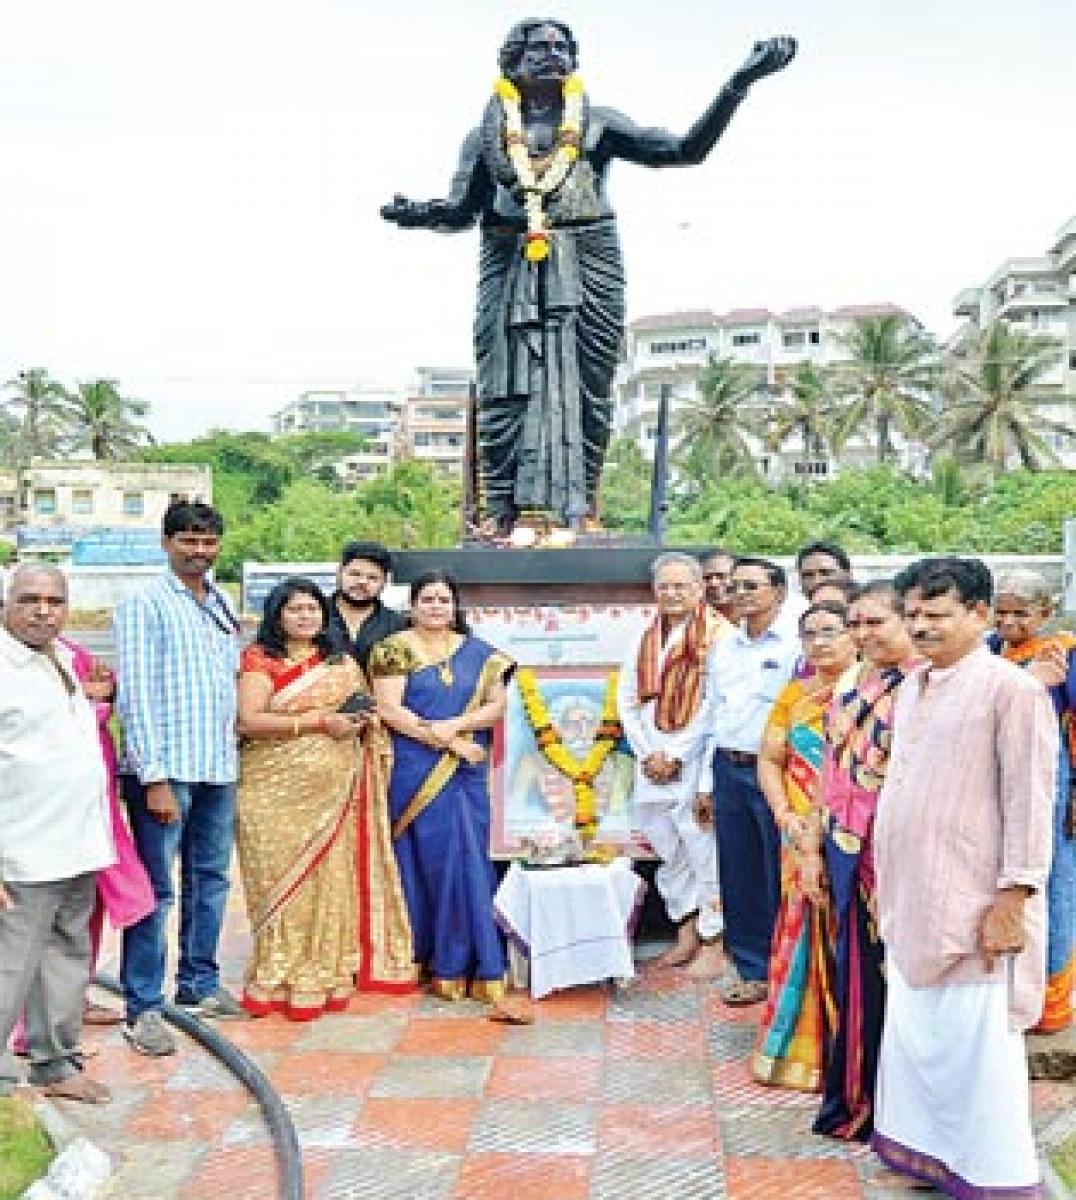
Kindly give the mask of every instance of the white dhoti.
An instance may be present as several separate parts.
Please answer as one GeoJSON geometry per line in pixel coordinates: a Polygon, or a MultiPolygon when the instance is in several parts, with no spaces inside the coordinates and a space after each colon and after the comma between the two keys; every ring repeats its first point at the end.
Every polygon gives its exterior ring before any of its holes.
{"type": "Polygon", "coordinates": [[[993,1197],[1022,1200],[1042,1197],[1040,1174],[1031,1127],[1029,1085],[1022,1035],[1010,1030],[1006,983],[969,983],[927,988],[908,987],[891,956],[887,960],[888,993],[877,1084],[874,1149],[888,1166],[931,1184],[945,1194],[965,1200],[993,1197]]]}
{"type": "Polygon", "coordinates": [[[655,883],[672,921],[679,922],[693,912],[698,911],[698,934],[705,939],[715,938],[722,933],[724,925],[720,901],[715,837],[712,829],[701,829],[693,815],[693,795],[673,805],[641,804],[637,810],[640,828],[661,860],[655,875],[655,883]]]}

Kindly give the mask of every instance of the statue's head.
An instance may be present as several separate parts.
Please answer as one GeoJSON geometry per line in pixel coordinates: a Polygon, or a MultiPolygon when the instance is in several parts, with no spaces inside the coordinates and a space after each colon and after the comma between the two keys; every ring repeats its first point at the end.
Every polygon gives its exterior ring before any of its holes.
{"type": "Polygon", "coordinates": [[[549,19],[529,19],[516,24],[509,32],[499,52],[498,60],[502,73],[515,83],[544,82],[564,79],[576,69],[578,58],[578,44],[569,27],[561,22],[549,19]]]}

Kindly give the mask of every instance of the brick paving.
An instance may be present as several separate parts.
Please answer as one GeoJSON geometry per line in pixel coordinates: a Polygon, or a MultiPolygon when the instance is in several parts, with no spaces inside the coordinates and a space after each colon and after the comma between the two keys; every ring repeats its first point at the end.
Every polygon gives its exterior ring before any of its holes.
{"type": "MultiPolygon", "coordinates": [[[[674,973],[648,979],[626,992],[581,987],[536,1003],[532,1027],[494,1025],[478,1004],[447,1004],[429,997],[357,997],[346,1013],[301,1026],[277,1017],[230,1023],[219,1028],[261,1064],[292,1112],[303,1153],[307,1196],[315,1200],[484,1200],[686,1200],[787,1198],[791,1200],[880,1200],[895,1194],[875,1185],[876,1162],[867,1150],[815,1137],[809,1132],[815,1098],[756,1086],[744,1066],[759,1010],[729,1010],[711,986],[674,973]]],[[[154,1061],[133,1054],[116,1031],[88,1031],[86,1040],[99,1050],[93,1074],[114,1089],[114,1104],[97,1109],[65,1104],[64,1113],[116,1159],[117,1168],[106,1195],[124,1200],[266,1200],[276,1195],[274,1158],[259,1111],[242,1087],[200,1048],[184,1040],[178,1056],[154,1061]]],[[[226,979],[237,985],[247,949],[240,899],[235,898],[222,948],[226,979]]],[[[1035,1084],[1036,1124],[1042,1129],[1076,1104],[1076,1085],[1035,1084]]]]}

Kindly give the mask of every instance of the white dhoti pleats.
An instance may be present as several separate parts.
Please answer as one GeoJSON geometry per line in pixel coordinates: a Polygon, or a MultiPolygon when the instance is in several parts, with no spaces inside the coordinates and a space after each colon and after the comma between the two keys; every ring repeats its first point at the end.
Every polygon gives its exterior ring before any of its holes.
{"type": "Polygon", "coordinates": [[[945,1194],[964,1200],[1035,1200],[1043,1195],[1031,1126],[1029,1086],[1022,1035],[1009,1029],[1007,989],[1004,982],[911,989],[890,956],[887,960],[888,993],[877,1086],[874,1149],[890,1167],[930,1183],[945,1194]]]}
{"type": "Polygon", "coordinates": [[[672,921],[678,922],[698,910],[698,935],[708,939],[720,935],[724,926],[720,900],[715,836],[712,828],[701,829],[693,814],[693,795],[673,805],[641,804],[637,810],[640,828],[662,862],[655,875],[655,883],[672,921]]]}

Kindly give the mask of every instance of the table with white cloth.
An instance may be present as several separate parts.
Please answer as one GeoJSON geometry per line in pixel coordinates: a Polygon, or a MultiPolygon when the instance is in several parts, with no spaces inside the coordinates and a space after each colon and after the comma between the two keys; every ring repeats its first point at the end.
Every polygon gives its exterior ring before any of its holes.
{"type": "Polygon", "coordinates": [[[558,989],[610,979],[627,980],[634,977],[632,941],[647,883],[633,872],[629,859],[619,858],[607,864],[589,864],[541,869],[527,868],[513,861],[494,898],[494,916],[511,943],[529,962],[530,994],[537,999],[558,989]]]}

